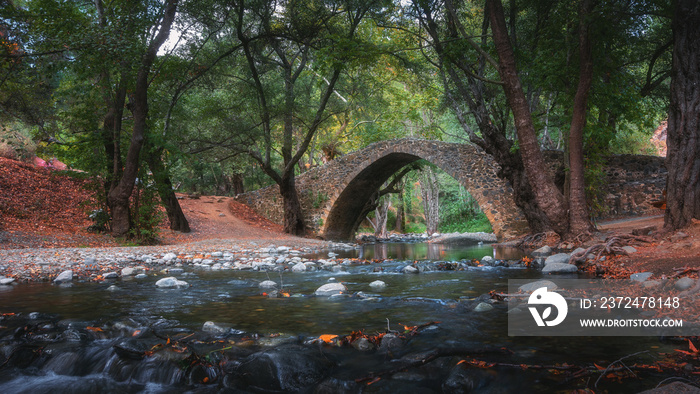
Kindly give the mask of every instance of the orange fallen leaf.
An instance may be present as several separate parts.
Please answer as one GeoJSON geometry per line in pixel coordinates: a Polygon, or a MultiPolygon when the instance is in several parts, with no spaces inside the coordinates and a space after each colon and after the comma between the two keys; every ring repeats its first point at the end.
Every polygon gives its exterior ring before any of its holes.
{"type": "Polygon", "coordinates": [[[86,328],[86,329],[91,331],[98,332],[103,332],[104,330],[98,327],[95,327],[89,326],[87,327],[86,328]]]}
{"type": "Polygon", "coordinates": [[[326,334],[319,336],[319,339],[323,341],[325,343],[331,343],[332,340],[338,337],[338,335],[326,334]]]}

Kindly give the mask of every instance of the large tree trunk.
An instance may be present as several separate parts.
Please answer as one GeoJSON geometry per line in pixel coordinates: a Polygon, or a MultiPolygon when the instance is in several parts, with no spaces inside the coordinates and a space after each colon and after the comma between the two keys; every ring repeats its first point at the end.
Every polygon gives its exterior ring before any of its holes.
{"type": "Polygon", "coordinates": [[[569,228],[567,207],[563,195],[556,187],[553,180],[550,176],[540,151],[529,107],[518,76],[515,58],[508,36],[505,23],[503,7],[500,0],[487,0],[487,5],[491,27],[499,60],[499,71],[507,101],[513,113],[520,151],[526,175],[532,188],[537,204],[547,216],[552,229],[562,236],[568,233],[569,228]]]}
{"type": "Polygon", "coordinates": [[[421,171],[421,175],[419,181],[421,189],[421,193],[424,210],[426,225],[426,231],[429,235],[437,232],[439,224],[439,187],[436,175],[430,166],[421,171]]]}
{"type": "Polygon", "coordinates": [[[295,235],[301,236],[305,235],[306,227],[304,220],[303,212],[296,189],[294,175],[293,173],[283,178],[280,184],[280,192],[283,199],[284,219],[284,232],[295,235]]]}
{"type": "Polygon", "coordinates": [[[402,181],[399,187],[398,198],[398,204],[396,208],[396,214],[395,231],[401,234],[405,233],[405,214],[404,193],[404,182],[402,181]]]}
{"type": "Polygon", "coordinates": [[[593,226],[590,221],[586,197],[584,172],[583,132],[586,121],[587,107],[587,101],[592,81],[593,67],[589,29],[587,21],[591,11],[591,0],[582,0],[580,5],[579,24],[579,60],[580,68],[578,85],[574,100],[572,118],[569,135],[569,235],[575,235],[591,231],[593,226]]]}
{"type": "Polygon", "coordinates": [[[134,124],[130,143],[125,162],[125,166],[121,178],[114,189],[109,192],[109,203],[112,213],[112,235],[116,237],[126,236],[130,229],[129,200],[134,188],[135,182],[138,172],[141,152],[147,127],[148,108],[148,91],[150,70],[160,47],[168,37],[176,12],[177,0],[169,0],[157,35],[149,45],[142,59],[135,85],[130,101],[134,124]]]}
{"type": "Polygon", "coordinates": [[[667,209],[665,215],[665,228],[670,231],[689,226],[692,218],[700,219],[700,39],[700,3],[695,0],[676,0],[672,25],[674,42],[672,68],[672,76],[667,138],[667,161],[666,166],[668,170],[667,189],[667,209]]]}
{"type": "Polygon", "coordinates": [[[170,177],[162,159],[163,147],[156,148],[149,146],[148,153],[146,156],[146,160],[153,175],[159,195],[164,206],[169,220],[171,230],[187,233],[191,231],[188,221],[183,212],[174,191],[170,177]]]}
{"type": "Polygon", "coordinates": [[[387,196],[380,198],[380,201],[375,209],[375,220],[370,222],[375,230],[374,235],[379,238],[387,238],[388,233],[387,230],[388,213],[391,206],[391,202],[390,197],[387,196]]]}

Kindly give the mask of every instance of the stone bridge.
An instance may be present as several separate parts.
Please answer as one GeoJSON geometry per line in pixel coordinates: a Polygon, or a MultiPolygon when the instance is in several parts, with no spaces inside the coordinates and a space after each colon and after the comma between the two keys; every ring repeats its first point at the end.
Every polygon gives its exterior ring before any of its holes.
{"type": "MultiPolygon", "coordinates": [[[[363,209],[372,196],[391,176],[410,163],[423,159],[439,167],[462,184],[475,199],[491,223],[498,238],[507,238],[527,232],[528,228],[524,217],[513,201],[511,186],[496,175],[497,167],[491,156],[471,145],[412,139],[407,138],[374,143],[360,150],[343,156],[321,167],[315,168],[300,175],[296,180],[297,189],[304,211],[307,225],[326,239],[341,240],[351,239],[367,212],[363,209]]],[[[269,187],[237,196],[237,200],[251,206],[260,214],[278,223],[282,222],[281,196],[277,184],[269,187]]]]}
{"type": "MultiPolygon", "coordinates": [[[[405,138],[374,143],[360,150],[343,156],[325,165],[306,172],[297,177],[296,183],[307,225],[323,238],[334,240],[348,240],[352,238],[367,212],[366,205],[375,193],[391,176],[410,163],[423,159],[439,167],[462,184],[475,199],[488,218],[498,239],[508,239],[525,233],[529,230],[524,216],[513,200],[511,185],[496,175],[498,166],[491,157],[480,149],[471,145],[405,138]]],[[[604,187],[601,191],[603,203],[608,211],[602,216],[608,218],[620,216],[658,213],[648,202],[661,198],[665,185],[666,171],[664,167],[664,158],[658,157],[630,155],[619,155],[606,158],[604,187]]],[[[235,199],[252,207],[259,213],[277,223],[282,223],[283,217],[281,198],[278,185],[238,195],[235,199]]],[[[560,152],[548,152],[546,157],[553,171],[562,166],[563,156],[560,152]]]]}

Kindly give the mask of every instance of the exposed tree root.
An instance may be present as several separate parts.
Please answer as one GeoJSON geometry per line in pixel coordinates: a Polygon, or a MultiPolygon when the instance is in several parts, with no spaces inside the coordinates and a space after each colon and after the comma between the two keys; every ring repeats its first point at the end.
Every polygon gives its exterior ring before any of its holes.
{"type": "Polygon", "coordinates": [[[605,239],[605,243],[600,243],[590,246],[586,250],[574,253],[570,256],[569,263],[574,264],[584,262],[586,261],[586,256],[592,253],[596,254],[595,260],[599,260],[603,253],[612,254],[618,254],[629,255],[623,248],[625,246],[639,245],[645,243],[653,243],[652,239],[646,236],[642,236],[614,234],[605,239]]]}

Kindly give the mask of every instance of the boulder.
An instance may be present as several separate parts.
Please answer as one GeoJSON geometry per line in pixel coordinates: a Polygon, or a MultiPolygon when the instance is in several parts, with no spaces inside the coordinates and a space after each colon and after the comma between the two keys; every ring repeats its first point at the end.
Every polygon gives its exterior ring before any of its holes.
{"type": "Polygon", "coordinates": [[[277,287],[277,283],[273,281],[269,280],[264,280],[266,281],[260,282],[258,286],[261,288],[267,288],[267,289],[271,288],[275,288],[277,287]]]}
{"type": "Polygon", "coordinates": [[[135,275],[137,271],[133,268],[129,267],[126,267],[121,270],[121,274],[123,277],[135,275]]]}
{"type": "Polygon", "coordinates": [[[681,291],[686,290],[694,286],[695,284],[695,279],[687,277],[684,277],[680,279],[674,285],[676,289],[681,290],[681,291]]]}
{"type": "Polygon", "coordinates": [[[377,280],[370,283],[369,286],[374,289],[382,289],[386,287],[387,285],[386,283],[380,280],[377,280]]]}
{"type": "Polygon", "coordinates": [[[54,283],[60,283],[71,282],[73,278],[73,271],[71,270],[66,270],[62,272],[54,279],[54,283]]]}
{"type": "Polygon", "coordinates": [[[636,273],[631,275],[630,278],[631,280],[639,282],[643,282],[653,275],[653,273],[649,272],[644,272],[640,273],[636,273]]]}
{"type": "Polygon", "coordinates": [[[546,287],[548,291],[555,291],[558,287],[554,282],[547,280],[539,280],[534,282],[533,282],[520,286],[518,289],[524,293],[530,293],[542,287],[546,287]]]}
{"type": "Polygon", "coordinates": [[[419,269],[411,265],[406,265],[402,270],[403,273],[415,273],[415,274],[419,273],[419,269]]]}
{"type": "Polygon", "coordinates": [[[331,366],[330,362],[321,355],[318,351],[314,352],[298,346],[288,346],[252,354],[243,360],[237,370],[237,375],[241,377],[242,381],[251,392],[299,392],[306,391],[329,375],[331,366]]]}
{"type": "Polygon", "coordinates": [[[549,256],[552,252],[552,248],[546,245],[532,252],[532,256],[535,257],[542,257],[549,256]]]}
{"type": "Polygon", "coordinates": [[[550,264],[568,264],[570,258],[570,254],[566,253],[559,253],[550,256],[546,258],[544,263],[545,265],[546,266],[550,264]]]}
{"type": "Polygon", "coordinates": [[[178,278],[172,277],[167,277],[159,280],[155,283],[155,286],[161,288],[178,288],[189,287],[189,284],[187,282],[176,279],[178,278]]]}
{"type": "Polygon", "coordinates": [[[340,283],[327,283],[318,288],[315,292],[315,296],[330,296],[334,295],[341,294],[347,291],[347,287],[340,283]]]}
{"type": "Polygon", "coordinates": [[[550,273],[548,274],[557,273],[573,273],[578,271],[577,265],[562,263],[551,263],[546,265],[542,270],[542,273],[550,273]]]}

